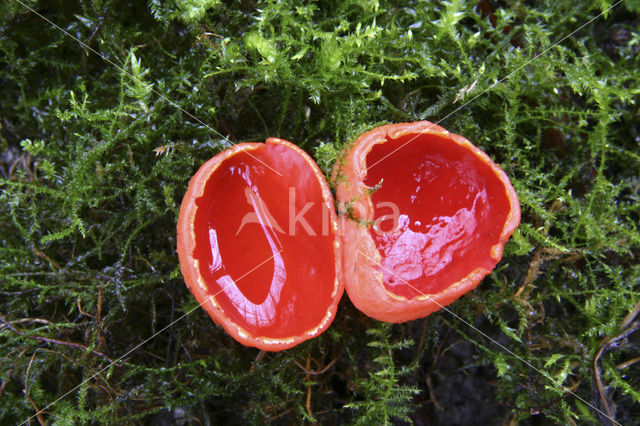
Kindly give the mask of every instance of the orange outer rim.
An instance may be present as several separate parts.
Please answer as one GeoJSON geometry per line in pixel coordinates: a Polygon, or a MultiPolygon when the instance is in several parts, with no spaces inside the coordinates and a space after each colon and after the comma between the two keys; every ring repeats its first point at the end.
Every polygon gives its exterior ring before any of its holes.
{"type": "MultiPolygon", "coordinates": [[[[381,263],[381,257],[366,227],[342,214],[339,219],[343,247],[344,283],[349,298],[356,307],[368,316],[383,321],[397,323],[424,317],[450,304],[467,292],[475,288],[492,269],[478,267],[461,280],[450,285],[439,293],[418,296],[410,299],[390,292],[384,287],[382,273],[375,268],[381,263]]],[[[359,136],[340,163],[334,169],[334,182],[340,173],[344,178],[338,180],[336,198],[341,205],[347,202],[352,202],[354,211],[359,212],[360,218],[365,221],[373,221],[373,206],[364,181],[366,177],[366,157],[374,145],[409,134],[430,134],[442,136],[472,152],[478,158],[489,166],[504,186],[510,209],[498,242],[490,249],[490,256],[497,263],[502,256],[504,245],[520,223],[520,206],[516,193],[504,171],[498,166],[483,152],[474,146],[465,138],[428,121],[422,122],[390,124],[378,127],[359,136]]]]}
{"type": "Polygon", "coordinates": [[[335,317],[338,304],[343,294],[340,239],[338,237],[338,222],[334,207],[333,197],[326,180],[320,169],[309,155],[291,142],[276,138],[268,138],[265,143],[249,142],[237,144],[213,157],[204,164],[191,179],[181,205],[177,228],[177,250],[180,262],[180,268],[186,284],[197,301],[217,324],[221,325],[233,338],[244,345],[270,351],[278,351],[290,348],[322,333],[329,327],[335,317]],[[334,249],[336,274],[332,294],[332,301],[325,316],[317,326],[299,335],[283,338],[273,338],[253,335],[228,317],[207,288],[199,272],[199,261],[192,256],[195,246],[194,218],[197,209],[196,199],[202,196],[207,182],[212,175],[225,160],[241,152],[250,153],[266,144],[279,144],[293,150],[301,156],[312,169],[322,189],[323,202],[328,204],[331,224],[335,236],[334,249]]]}

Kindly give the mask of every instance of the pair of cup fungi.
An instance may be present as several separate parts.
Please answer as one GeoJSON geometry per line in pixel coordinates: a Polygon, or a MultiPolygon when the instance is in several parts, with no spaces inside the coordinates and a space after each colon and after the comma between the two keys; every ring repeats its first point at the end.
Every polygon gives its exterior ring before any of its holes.
{"type": "Polygon", "coordinates": [[[285,350],[324,332],[334,319],[344,288],[355,307],[376,320],[397,323],[424,317],[450,303],[477,286],[501,259],[503,248],[520,221],[520,204],[506,174],[485,154],[466,139],[432,123],[422,122],[383,125],[361,135],[335,166],[333,179],[337,184],[336,193],[340,214],[336,214],[334,199],[324,175],[309,155],[288,141],[271,137],[264,143],[242,143],[225,150],[206,162],[192,178],[182,203],[177,228],[178,251],[182,274],[192,294],[209,315],[240,343],[269,351],[285,350]]]}

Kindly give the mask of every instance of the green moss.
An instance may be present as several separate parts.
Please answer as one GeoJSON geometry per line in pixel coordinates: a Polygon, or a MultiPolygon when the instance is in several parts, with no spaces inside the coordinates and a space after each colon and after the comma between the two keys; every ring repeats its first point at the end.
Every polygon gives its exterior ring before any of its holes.
{"type": "MultiPolygon", "coordinates": [[[[83,47],[14,0],[0,5],[0,424],[21,422],[47,406],[43,419],[54,424],[156,422],[183,415],[194,422],[356,423],[418,421],[460,422],[542,418],[557,423],[603,419],[585,401],[603,410],[593,366],[605,338],[619,336],[623,320],[638,302],[640,239],[640,113],[639,2],[627,0],[568,38],[564,37],[614,4],[606,1],[588,2],[576,9],[575,2],[489,2],[494,17],[484,16],[477,2],[295,1],[265,2],[95,0],[87,2],[24,2],[89,46],[83,47]],[[188,180],[201,163],[234,142],[277,136],[291,140],[313,154],[327,176],[342,151],[358,134],[383,123],[423,119],[437,122],[482,147],[509,175],[522,204],[523,220],[497,269],[477,290],[448,307],[458,318],[445,311],[407,324],[390,326],[371,321],[344,300],[329,332],[294,349],[257,358],[258,351],[238,345],[196,307],[179,273],[174,226],[188,180]],[[508,348],[508,352],[465,324],[462,319],[508,348]],[[572,390],[581,400],[561,390],[557,383],[572,390]]],[[[637,335],[602,353],[598,364],[605,392],[619,422],[632,425],[640,420],[637,367],[619,366],[637,355],[637,335]]]]}

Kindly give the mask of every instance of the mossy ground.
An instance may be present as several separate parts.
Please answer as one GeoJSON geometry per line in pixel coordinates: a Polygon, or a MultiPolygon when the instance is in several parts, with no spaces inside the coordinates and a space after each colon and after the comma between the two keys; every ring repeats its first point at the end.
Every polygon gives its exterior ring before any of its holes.
{"type": "Polygon", "coordinates": [[[321,423],[511,424],[607,422],[589,403],[627,425],[640,422],[639,342],[634,308],[639,301],[640,211],[640,4],[626,0],[563,41],[564,37],[604,11],[614,2],[532,1],[412,2],[408,1],[282,2],[170,0],[10,1],[0,2],[0,422],[5,424],[40,420],[54,424],[295,423],[317,421],[321,423]],[[394,327],[366,318],[343,298],[334,324],[325,334],[286,352],[264,354],[236,343],[199,308],[181,319],[196,306],[181,278],[175,248],[175,225],[180,202],[190,177],[204,161],[234,142],[277,136],[291,140],[312,154],[327,174],[342,148],[359,134],[381,123],[428,119],[468,138],[487,152],[509,175],[522,203],[523,219],[497,268],[477,289],[449,307],[457,315],[513,352],[509,353],[446,311],[394,327]],[[26,8],[25,3],[87,45],[81,45],[26,8]]]}

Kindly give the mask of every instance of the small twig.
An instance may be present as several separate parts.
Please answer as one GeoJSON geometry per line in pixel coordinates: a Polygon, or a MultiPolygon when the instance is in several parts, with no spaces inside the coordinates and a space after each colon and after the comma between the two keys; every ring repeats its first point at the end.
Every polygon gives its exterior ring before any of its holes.
{"type": "Polygon", "coordinates": [[[36,416],[40,424],[44,426],[45,422],[41,414],[42,413],[30,396],[29,393],[28,386],[29,382],[28,381],[29,377],[30,369],[35,358],[37,351],[34,351],[29,362],[25,377],[25,386],[23,391],[27,399],[32,405],[36,411],[36,416]]]}
{"type": "Polygon", "coordinates": [[[214,30],[206,25],[202,25],[202,28],[204,28],[208,34],[221,39],[224,39],[224,36],[218,34],[214,32],[214,30]]]}
{"type": "MultiPolygon", "coordinates": [[[[84,350],[85,351],[89,351],[89,348],[85,345],[78,343],[59,340],[42,336],[37,336],[31,335],[16,329],[8,322],[4,318],[0,317],[0,321],[4,323],[6,328],[8,328],[18,334],[22,336],[27,337],[32,339],[49,343],[58,344],[84,350]]],[[[106,360],[112,364],[120,367],[124,364],[120,364],[114,361],[106,355],[99,351],[91,350],[89,353],[96,355],[106,360]]]]}
{"type": "Polygon", "coordinates": [[[79,362],[58,351],[52,350],[53,349],[42,348],[38,348],[33,352],[41,351],[48,352],[60,355],[61,356],[66,359],[73,364],[79,364],[79,362]]]}
{"type": "MultiPolygon", "coordinates": [[[[531,305],[528,299],[532,290],[536,288],[534,283],[542,272],[542,266],[545,261],[557,259],[568,254],[566,258],[562,259],[562,263],[570,263],[582,257],[584,253],[573,251],[568,253],[553,247],[537,247],[534,251],[533,256],[529,264],[526,277],[523,282],[514,295],[514,299],[525,307],[530,314],[535,313],[536,309],[531,305]]],[[[547,235],[546,228],[544,234],[547,235]]]]}
{"type": "Polygon", "coordinates": [[[294,408],[290,408],[278,414],[267,419],[267,422],[271,422],[292,412],[294,408]]]}
{"type": "Polygon", "coordinates": [[[620,329],[623,330],[627,328],[633,321],[640,311],[640,301],[638,301],[638,302],[632,310],[625,317],[620,325],[620,329]]]}
{"type": "Polygon", "coordinates": [[[428,317],[422,320],[422,327],[421,334],[416,347],[415,354],[415,360],[413,361],[417,361],[420,356],[421,358],[423,346],[425,341],[427,331],[429,322],[429,317],[428,317]]]}
{"type": "MultiPolygon", "coordinates": [[[[602,379],[598,363],[601,357],[605,354],[614,349],[617,349],[627,344],[629,336],[640,328],[640,321],[637,321],[630,324],[626,329],[616,336],[612,338],[605,338],[601,344],[599,349],[593,361],[593,365],[594,377],[600,401],[607,417],[615,421],[614,414],[611,408],[602,379]]],[[[624,320],[622,324],[626,324],[624,320]]]]}
{"type": "MultiPolygon", "coordinates": [[[[8,325],[4,325],[0,326],[0,330],[4,329],[5,328],[10,328],[9,325],[10,324],[35,323],[38,323],[46,325],[50,325],[53,323],[45,319],[37,318],[22,318],[24,319],[9,321],[8,323],[6,320],[2,319],[2,321],[8,325]]],[[[15,329],[11,328],[13,332],[15,329]]]]}
{"type": "Polygon", "coordinates": [[[78,308],[80,312],[82,314],[95,319],[95,316],[88,313],[83,310],[81,305],[82,299],[80,298],[78,298],[77,303],[78,308]]]}
{"type": "Polygon", "coordinates": [[[306,368],[300,364],[297,360],[293,359],[293,362],[307,374],[312,375],[319,375],[323,374],[335,364],[344,351],[344,349],[342,349],[338,355],[328,364],[321,370],[319,371],[310,370],[308,365],[306,368]]]}
{"type": "MultiPolygon", "coordinates": [[[[313,413],[311,406],[311,401],[312,393],[310,381],[310,377],[309,373],[306,373],[307,385],[306,405],[305,406],[308,414],[310,418],[314,418],[313,413]]],[[[311,366],[310,362],[311,360],[310,354],[307,355],[306,366],[306,371],[309,371],[311,366]]]]}
{"type": "Polygon", "coordinates": [[[430,400],[434,405],[438,411],[444,411],[444,409],[438,402],[435,396],[435,392],[434,392],[430,375],[427,375],[425,381],[429,392],[430,400]]]}
{"type": "MultiPolygon", "coordinates": [[[[138,255],[134,256],[135,259],[140,259],[147,264],[152,271],[155,272],[156,272],[156,270],[152,263],[142,256],[138,255]]],[[[169,146],[167,145],[168,146],[156,148],[152,151],[156,152],[156,156],[164,153],[163,151],[159,152],[157,151],[161,149],[159,148],[165,148],[169,146]]],[[[174,145],[170,146],[173,147],[173,146],[174,145]]]]}
{"type": "Polygon", "coordinates": [[[630,366],[638,362],[640,362],[640,357],[637,357],[619,364],[617,366],[618,369],[622,369],[630,366]]]}
{"type": "Polygon", "coordinates": [[[34,247],[33,246],[32,250],[34,254],[44,259],[57,271],[61,269],[61,266],[47,255],[45,253],[34,247]]]}
{"type": "MultiPolygon", "coordinates": [[[[515,297],[518,301],[521,299],[520,295],[535,281],[537,277],[540,273],[540,269],[542,262],[542,246],[535,249],[532,259],[529,264],[528,271],[523,283],[515,293],[515,297]]],[[[523,296],[526,300],[527,295],[523,296]]]]}
{"type": "MultiPolygon", "coordinates": [[[[98,16],[98,20],[97,24],[94,28],[88,39],[85,40],[84,44],[89,44],[94,37],[98,32],[103,23],[103,18],[102,16],[98,16]]],[[[89,55],[89,51],[85,49],[85,52],[88,57],[89,55]]]]}
{"type": "Polygon", "coordinates": [[[250,372],[252,372],[255,370],[255,366],[263,359],[266,354],[266,351],[262,350],[261,350],[256,357],[251,367],[250,372]]]}
{"type": "Polygon", "coordinates": [[[257,363],[261,361],[267,353],[266,351],[262,350],[261,350],[256,357],[254,362],[257,363]]]}
{"type": "MultiPolygon", "coordinates": [[[[459,340],[455,342],[454,342],[445,348],[441,350],[441,346],[438,351],[439,353],[438,357],[443,357],[446,352],[450,350],[456,346],[466,342],[463,340],[459,340]]],[[[435,362],[438,360],[436,359],[435,358],[433,366],[435,367],[435,362]]]]}
{"type": "MultiPolygon", "coordinates": [[[[84,350],[85,351],[89,351],[89,348],[85,345],[79,343],[63,341],[61,340],[49,338],[41,336],[35,336],[25,335],[28,337],[41,341],[68,346],[84,350]]],[[[106,360],[112,364],[116,366],[120,367],[124,364],[117,363],[106,355],[100,352],[92,350],[88,353],[94,354],[106,360]]]]}
{"type": "MultiPolygon", "coordinates": [[[[4,328],[7,328],[19,334],[23,334],[12,326],[12,324],[4,319],[4,317],[0,316],[0,323],[1,321],[4,325],[4,328]]],[[[0,330],[2,330],[1,328],[0,330]]]]}
{"type": "MultiPolygon", "coordinates": [[[[153,149],[153,153],[154,152],[156,157],[161,155],[165,155],[167,157],[173,152],[175,148],[175,144],[169,144],[161,146],[160,146],[153,149]]],[[[155,273],[155,270],[151,264],[145,259],[140,256],[137,256],[142,258],[151,268],[155,273]]]]}
{"type": "Polygon", "coordinates": [[[224,40],[224,37],[216,33],[210,28],[205,25],[202,25],[203,31],[203,33],[201,34],[195,39],[194,44],[195,45],[201,41],[203,38],[211,49],[217,49],[220,47],[219,46],[213,43],[209,38],[209,36],[211,36],[224,40]]]}
{"type": "Polygon", "coordinates": [[[143,352],[152,357],[161,361],[162,361],[166,363],[167,361],[167,359],[159,355],[158,355],[146,350],[143,350],[143,352]]]}

